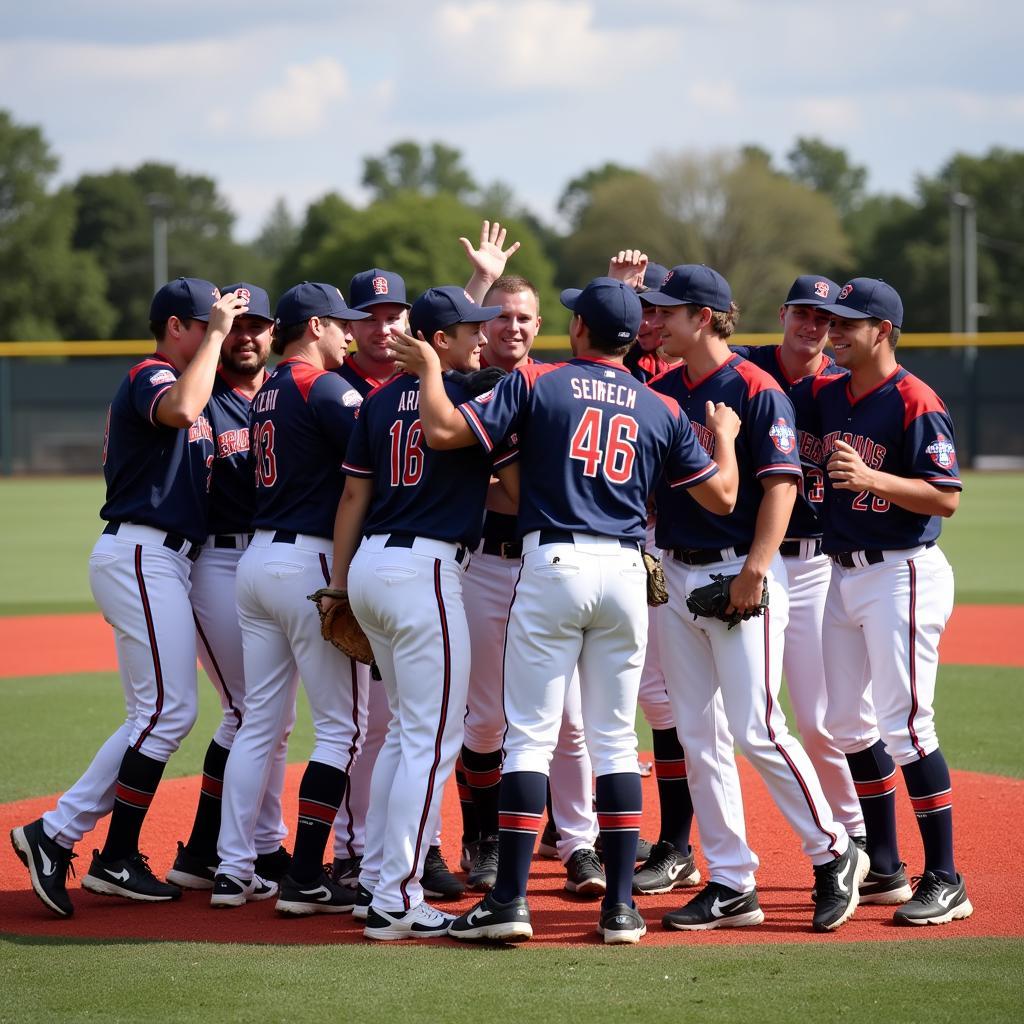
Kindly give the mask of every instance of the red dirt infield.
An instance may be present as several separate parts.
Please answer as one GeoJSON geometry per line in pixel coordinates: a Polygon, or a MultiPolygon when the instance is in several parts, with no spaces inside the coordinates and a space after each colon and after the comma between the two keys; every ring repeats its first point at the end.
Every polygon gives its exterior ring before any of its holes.
{"type": "MultiPolygon", "coordinates": [[[[1024,922],[1015,903],[1005,897],[1018,886],[1013,852],[1017,825],[1024,815],[1024,781],[954,771],[953,777],[959,868],[964,872],[975,911],[971,919],[942,927],[902,928],[891,924],[892,908],[860,906],[854,919],[833,935],[817,935],[810,930],[812,873],[795,837],[770,800],[764,786],[746,762],[741,762],[750,842],[762,861],[757,887],[767,920],[761,927],[700,933],[667,932],[660,927],[661,915],[686,903],[693,889],[638,899],[650,930],[643,944],[685,947],[747,943],[841,942],[898,940],[907,941],[986,936],[1024,936],[1024,922]]],[[[232,942],[257,944],[344,943],[363,941],[360,925],[348,915],[283,920],[274,913],[272,900],[229,911],[211,911],[206,893],[186,892],[180,902],[160,905],[138,904],[92,895],[70,881],[77,916],[68,920],[57,919],[33,896],[26,872],[6,840],[0,844],[0,933],[77,939],[232,942]]],[[[535,859],[529,893],[535,936],[528,947],[600,944],[595,932],[598,905],[563,893],[564,873],[556,861],[535,859]]],[[[161,877],[172,864],[176,840],[187,835],[198,792],[198,777],[163,782],[143,833],[143,847],[161,877]]],[[[39,797],[0,806],[0,828],[4,832],[33,819],[53,804],[54,797],[39,797]]],[[[906,794],[899,794],[901,848],[911,870],[920,870],[920,843],[906,794]]],[[[460,818],[454,787],[449,784],[444,799],[444,850],[451,866],[457,865],[460,818]]],[[[657,802],[654,779],[644,779],[644,836],[656,838],[657,802]]],[[[289,766],[285,796],[286,821],[294,821],[301,765],[289,766]]],[[[80,844],[79,877],[88,870],[91,849],[103,843],[105,824],[80,844]]],[[[473,905],[474,898],[468,897],[444,907],[461,913],[473,905]]]]}
{"type": "MultiPolygon", "coordinates": [[[[116,671],[117,665],[112,631],[98,612],[55,616],[22,616],[0,617],[0,649],[5,653],[0,669],[0,678],[69,674],[88,672],[116,671]]],[[[1004,666],[1024,668],[1024,646],[1016,642],[1024,633],[1024,605],[957,605],[941,640],[940,655],[942,663],[1004,666]]]]}

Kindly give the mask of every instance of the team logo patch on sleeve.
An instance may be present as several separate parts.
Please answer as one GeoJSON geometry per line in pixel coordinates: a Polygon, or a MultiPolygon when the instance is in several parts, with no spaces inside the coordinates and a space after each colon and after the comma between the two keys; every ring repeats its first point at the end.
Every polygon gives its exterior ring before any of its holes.
{"type": "Polygon", "coordinates": [[[935,464],[945,469],[952,468],[956,457],[953,443],[942,434],[938,434],[935,440],[926,447],[926,452],[935,464]]]}
{"type": "Polygon", "coordinates": [[[175,375],[172,371],[165,369],[160,369],[151,375],[149,379],[149,383],[154,386],[166,383],[174,383],[177,379],[175,375]]]}
{"type": "Polygon", "coordinates": [[[362,405],[362,396],[354,389],[350,389],[343,394],[342,399],[342,404],[347,407],[356,407],[362,405]]]}
{"type": "Polygon", "coordinates": [[[478,404],[486,404],[492,400],[494,396],[494,390],[492,389],[472,398],[472,401],[478,404]]]}
{"type": "Polygon", "coordinates": [[[787,455],[794,451],[796,443],[796,432],[783,418],[779,418],[769,430],[769,434],[775,447],[783,454],[787,455]]]}

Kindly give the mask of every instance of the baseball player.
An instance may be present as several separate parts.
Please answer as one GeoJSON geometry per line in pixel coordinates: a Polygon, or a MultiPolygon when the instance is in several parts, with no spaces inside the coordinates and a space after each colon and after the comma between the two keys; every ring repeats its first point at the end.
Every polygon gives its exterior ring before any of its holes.
{"type": "MultiPolygon", "coordinates": [[[[244,712],[245,694],[241,638],[235,596],[235,578],[238,561],[250,540],[255,483],[248,463],[250,402],[265,380],[273,322],[267,293],[256,285],[240,282],[221,289],[248,297],[248,313],[236,317],[222,348],[220,364],[207,411],[215,442],[209,501],[209,535],[192,570],[190,596],[196,628],[199,658],[220,699],[224,716],[205,754],[199,802],[188,842],[178,844],[178,853],[166,880],[185,888],[206,890],[213,889],[224,770],[229,751],[244,712]]],[[[271,775],[256,824],[257,875],[277,882],[289,870],[290,856],[280,844],[286,835],[280,802],[286,764],[287,743],[284,737],[274,756],[271,775]]]]}
{"type": "Polygon", "coordinates": [[[744,422],[736,445],[740,474],[736,510],[727,518],[707,514],[685,494],[660,484],[657,493],[657,544],[666,554],[665,570],[670,597],[658,636],[662,664],[686,756],[689,787],[712,879],[683,909],[665,915],[663,926],[687,931],[756,924],[764,920],[753,883],[757,860],[747,845],[732,737],[763,778],[775,802],[799,836],[813,864],[817,897],[812,927],[830,932],[850,918],[857,905],[857,887],[868,869],[868,860],[834,818],[806,753],[788,730],[778,700],[784,632],[788,617],[786,577],[779,550],[789,524],[801,474],[792,404],[772,378],[727,349],[737,314],[726,279],[706,266],[684,265],[673,268],[659,290],[645,293],[644,300],[657,307],[665,350],[683,357],[686,364],[653,380],[651,388],[678,401],[706,445],[714,444],[700,413],[708,402],[728,402],[744,422]],[[684,602],[689,592],[707,583],[712,572],[734,577],[730,589],[732,608],[742,614],[760,605],[765,586],[770,598],[764,613],[730,628],[723,622],[691,617],[684,602]]]}
{"type": "MultiPolygon", "coordinates": [[[[369,896],[364,936],[376,940],[443,937],[453,919],[424,902],[420,876],[446,781],[460,748],[469,669],[469,636],[462,599],[462,574],[479,536],[494,459],[477,449],[446,453],[426,448],[420,416],[420,388],[418,380],[402,373],[372,393],[364,402],[343,468],[349,476],[336,518],[333,586],[347,588],[352,609],[367,634],[388,695],[392,718],[373,772],[359,891],[369,896]]],[[[498,307],[478,307],[460,287],[429,288],[410,308],[410,327],[435,346],[446,368],[463,371],[479,369],[480,325],[500,312],[498,307]]],[[[444,382],[458,402],[469,395],[460,384],[444,382]]],[[[514,457],[510,451],[497,464],[514,457]]]]}
{"type": "Polygon", "coordinates": [[[276,306],[273,351],[284,357],[251,403],[250,444],[255,483],[254,536],[237,566],[237,595],[246,685],[246,710],[227,762],[224,780],[218,867],[210,904],[215,907],[233,906],[259,896],[266,883],[255,872],[254,830],[275,754],[291,724],[299,676],[309,699],[316,739],[300,785],[298,818],[291,867],[281,881],[276,910],[293,915],[345,912],[354,906],[354,890],[334,882],[323,870],[324,849],[361,741],[360,723],[365,721],[368,671],[322,640],[316,608],[305,598],[329,580],[334,515],[343,485],[341,466],[361,396],[330,370],[340,363],[346,346],[343,322],[365,319],[367,314],[347,308],[337,287],[307,282],[287,290],[276,306]]]}
{"type": "Polygon", "coordinates": [[[898,924],[943,924],[972,915],[963,877],[955,867],[950,776],[934,728],[933,709],[939,638],[953,608],[953,572],[937,544],[941,519],[957,511],[961,487],[949,410],[930,387],[898,365],[894,352],[903,320],[903,304],[897,292],[883,281],[858,277],[844,285],[836,300],[820,308],[833,316],[830,333],[837,363],[851,374],[843,378],[819,377],[813,382],[819,420],[820,462],[825,464],[823,549],[834,562],[823,627],[828,704],[825,724],[849,762],[863,810],[873,871],[868,878],[877,903],[901,904],[893,916],[898,924]],[[924,845],[924,869],[912,898],[898,851],[895,826],[895,764],[901,768],[924,845]]]}
{"type": "Polygon", "coordinates": [[[643,388],[622,366],[622,357],[635,336],[641,317],[640,302],[632,288],[609,278],[598,278],[581,291],[563,292],[563,302],[574,311],[569,332],[575,358],[566,364],[520,367],[492,391],[455,409],[441,390],[437,365],[424,345],[396,342],[397,360],[421,375],[420,413],[429,445],[455,448],[477,441],[488,451],[510,432],[519,438],[522,466],[519,524],[525,553],[508,624],[504,670],[504,702],[508,727],[499,802],[500,851],[497,883],[481,902],[451,926],[450,935],[468,941],[524,941],[533,935],[525,893],[530,861],[544,807],[548,765],[558,733],[567,685],[579,663],[585,735],[596,773],[596,798],[608,884],[597,929],[607,944],[637,943],[647,929],[630,896],[642,798],[634,726],[637,690],[646,642],[646,574],[640,552],[645,530],[647,497],[663,469],[677,487],[690,488],[721,515],[731,510],[736,480],[731,441],[739,422],[724,405],[708,413],[720,442],[714,463],[699,446],[678,406],[643,388]]]}
{"type": "MultiPolygon", "coordinates": [[[[352,276],[349,288],[349,303],[352,308],[369,314],[368,319],[351,323],[349,327],[355,342],[355,351],[347,356],[337,371],[364,398],[396,372],[388,347],[392,329],[408,330],[408,305],[404,279],[396,273],[377,267],[352,276]]],[[[365,824],[373,766],[386,735],[390,714],[385,689],[371,679],[362,749],[352,769],[348,786],[334,825],[334,860],[331,874],[335,881],[354,886],[358,880],[365,840],[365,824]]],[[[449,870],[440,849],[440,837],[437,833],[428,850],[421,881],[428,897],[442,899],[459,898],[464,892],[464,886],[449,870]]]]}
{"type": "Polygon", "coordinates": [[[154,355],[136,364],[124,379],[109,408],[103,450],[106,501],[99,514],[107,523],[90,556],[90,584],[97,603],[113,627],[126,706],[126,720],[103,745],[84,774],[42,818],[11,831],[12,844],[29,871],[35,893],[57,916],[70,917],[74,909],[65,885],[74,845],[109,812],[111,819],[103,851],[96,851],[82,885],[91,891],[146,902],[177,900],[181,888],[155,879],[138,847],[140,830],[168,760],[193,725],[197,712],[195,629],[188,597],[192,565],[207,535],[207,490],[214,447],[210,424],[205,415],[223,343],[235,317],[248,311],[245,298],[232,292],[222,295],[210,281],[181,277],[163,286],[152,299],[149,325],[158,345],[154,355]]]}
{"type": "MultiPolygon", "coordinates": [[[[732,350],[767,372],[794,403],[798,447],[804,479],[780,551],[786,570],[789,599],[789,620],[786,631],[782,666],[801,741],[814,766],[829,804],[854,841],[864,846],[864,820],[845,756],[836,746],[825,725],[826,694],[822,645],[822,623],[831,573],[831,561],[821,551],[821,525],[818,513],[823,495],[822,468],[810,459],[811,449],[805,442],[806,427],[816,418],[811,386],[820,378],[842,373],[823,350],[828,338],[830,314],[821,308],[838,295],[839,285],[820,275],[806,275],[796,278],[779,313],[784,333],[780,344],[751,347],[732,346],[732,350]]],[[[877,902],[876,884],[870,873],[860,887],[859,898],[862,903],[877,902]]]]}

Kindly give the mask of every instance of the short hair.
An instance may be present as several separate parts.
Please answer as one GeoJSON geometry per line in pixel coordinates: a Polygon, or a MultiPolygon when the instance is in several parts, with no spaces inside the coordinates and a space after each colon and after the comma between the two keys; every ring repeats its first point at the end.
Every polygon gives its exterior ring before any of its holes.
{"type": "Polygon", "coordinates": [[[495,292],[503,292],[511,294],[527,291],[532,293],[537,303],[539,311],[540,299],[539,292],[535,284],[522,275],[512,274],[502,276],[495,280],[488,289],[484,297],[485,305],[495,292]]]}
{"type": "Polygon", "coordinates": [[[283,355],[285,349],[289,344],[302,338],[307,330],[308,319],[285,327],[275,324],[271,344],[271,351],[278,356],[283,355]]]}
{"type": "MultiPolygon", "coordinates": [[[[899,340],[901,329],[894,324],[892,324],[889,340],[892,347],[895,348],[899,340]]],[[[868,317],[868,322],[874,327],[878,327],[883,322],[882,318],[868,317]]]]}
{"type": "Polygon", "coordinates": [[[736,303],[730,301],[730,307],[728,311],[717,311],[713,310],[710,325],[713,332],[723,340],[728,340],[735,331],[740,311],[736,303]]]}
{"type": "Polygon", "coordinates": [[[592,347],[608,355],[615,356],[622,356],[629,350],[635,340],[635,333],[625,344],[619,336],[605,336],[595,331],[581,315],[581,320],[587,328],[592,347]]]}
{"type": "MultiPolygon", "coordinates": [[[[149,321],[149,330],[157,342],[163,342],[165,339],[168,321],[149,321]]],[[[192,318],[178,318],[183,328],[187,330],[191,326],[192,318]]]]}

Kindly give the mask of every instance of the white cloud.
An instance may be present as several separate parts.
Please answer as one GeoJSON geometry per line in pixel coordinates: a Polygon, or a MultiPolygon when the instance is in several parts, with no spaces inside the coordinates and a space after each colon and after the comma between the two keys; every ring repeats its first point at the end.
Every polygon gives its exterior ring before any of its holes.
{"type": "Polygon", "coordinates": [[[342,65],[332,58],[325,57],[304,65],[291,65],[285,69],[283,82],[259,94],[253,102],[249,118],[252,130],[261,131],[274,138],[293,138],[311,135],[324,126],[333,103],[347,99],[350,92],[348,77],[342,65]]]}

